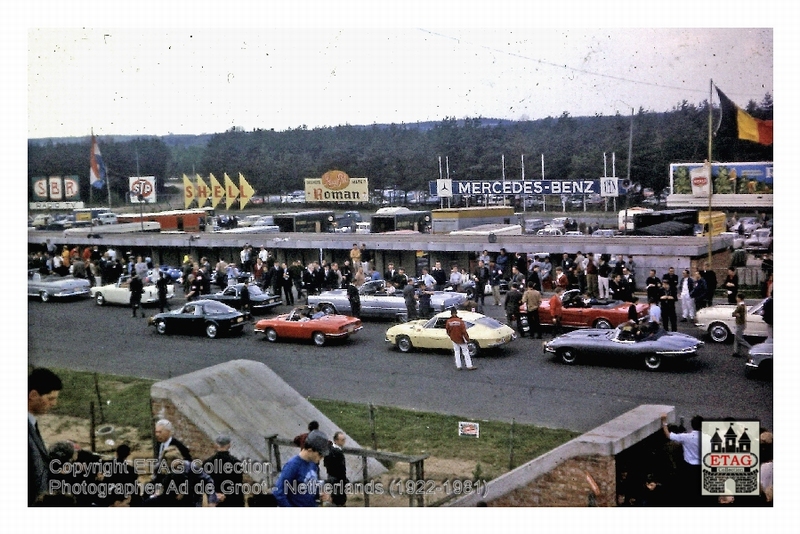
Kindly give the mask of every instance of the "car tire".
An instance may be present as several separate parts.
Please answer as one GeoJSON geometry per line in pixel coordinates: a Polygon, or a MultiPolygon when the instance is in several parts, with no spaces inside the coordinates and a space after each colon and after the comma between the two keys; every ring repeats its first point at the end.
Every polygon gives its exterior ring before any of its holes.
{"type": "Polygon", "coordinates": [[[317,331],[312,334],[312,339],[315,344],[316,345],[321,347],[325,344],[326,340],[324,333],[317,331]]]}
{"type": "Polygon", "coordinates": [[[328,304],[321,306],[321,310],[324,314],[329,315],[334,315],[336,314],[336,310],[333,305],[329,304],[328,304]]]}
{"type": "Polygon", "coordinates": [[[396,341],[397,348],[400,352],[407,353],[413,351],[413,344],[408,336],[399,336],[396,341]]]}
{"type": "Polygon", "coordinates": [[[265,337],[268,341],[273,343],[277,341],[278,340],[278,336],[276,331],[272,328],[267,328],[264,332],[265,337]]]}
{"type": "Polygon", "coordinates": [[[216,324],[212,323],[207,323],[205,326],[205,333],[207,337],[211,339],[215,339],[218,335],[218,328],[216,324]]]}
{"type": "Polygon", "coordinates": [[[562,363],[569,365],[574,365],[577,361],[577,353],[571,349],[563,349],[559,351],[559,357],[562,363]]]}
{"type": "Polygon", "coordinates": [[[723,323],[716,322],[711,324],[708,329],[708,333],[712,340],[717,343],[725,343],[731,337],[731,333],[727,326],[723,323]]]}
{"type": "Polygon", "coordinates": [[[47,302],[50,300],[50,296],[48,292],[46,291],[40,291],[39,295],[42,302],[47,302]]]}
{"type": "Polygon", "coordinates": [[[657,355],[648,355],[644,357],[644,363],[647,369],[653,371],[657,370],[661,367],[662,363],[662,358],[657,355]]]}
{"type": "Polygon", "coordinates": [[[95,296],[95,302],[98,306],[102,306],[105,304],[105,300],[104,296],[101,292],[97,292],[95,296]]]}
{"type": "Polygon", "coordinates": [[[604,319],[597,319],[594,324],[594,328],[599,329],[610,329],[612,328],[612,324],[608,320],[604,319]]]}
{"type": "Polygon", "coordinates": [[[480,351],[480,348],[477,342],[473,341],[469,341],[467,344],[469,354],[471,358],[475,358],[480,351]]]}
{"type": "Polygon", "coordinates": [[[167,334],[167,327],[166,322],[162,320],[158,320],[155,324],[155,326],[157,333],[163,335],[167,334]]]}

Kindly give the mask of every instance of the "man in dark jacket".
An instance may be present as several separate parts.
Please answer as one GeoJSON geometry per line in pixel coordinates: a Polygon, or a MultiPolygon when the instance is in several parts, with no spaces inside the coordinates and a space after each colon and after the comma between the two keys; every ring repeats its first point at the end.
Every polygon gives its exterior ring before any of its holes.
{"type": "Polygon", "coordinates": [[[695,305],[695,310],[697,311],[705,307],[708,298],[707,291],[707,286],[705,281],[702,276],[701,272],[697,271],[694,277],[695,283],[690,295],[694,301],[695,305]]]}
{"type": "MultiPolygon", "coordinates": [[[[144,291],[143,283],[140,277],[134,272],[129,284],[130,296],[130,305],[132,309],[132,316],[136,318],[137,310],[140,308],[142,296],[144,291]]],[[[144,312],[141,313],[142,317],[145,316],[144,312]]]]}
{"type": "Polygon", "coordinates": [[[505,296],[505,300],[504,305],[508,324],[513,327],[516,323],[517,328],[521,336],[523,333],[519,323],[519,310],[522,299],[522,294],[519,290],[519,285],[516,283],[512,283],[510,289],[505,296]]]}
{"type": "Polygon", "coordinates": [[[243,481],[242,467],[236,467],[242,461],[230,454],[231,438],[221,433],[215,440],[216,453],[204,461],[204,470],[212,477],[217,494],[222,494],[216,507],[244,507],[244,495],[241,490],[243,481]]]}
{"type": "Polygon", "coordinates": [[[324,457],[323,461],[328,475],[326,482],[330,483],[333,487],[331,498],[331,502],[337,506],[346,506],[347,497],[345,487],[349,481],[346,474],[346,467],[345,456],[342,449],[346,440],[345,434],[341,431],[336,431],[333,436],[329,455],[324,457]]]}

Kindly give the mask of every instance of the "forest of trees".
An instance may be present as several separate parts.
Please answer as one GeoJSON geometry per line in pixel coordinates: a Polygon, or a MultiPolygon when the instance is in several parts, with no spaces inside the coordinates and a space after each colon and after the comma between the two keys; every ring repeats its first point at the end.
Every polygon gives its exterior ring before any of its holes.
{"type": "MultiPolygon", "coordinates": [[[[633,120],[631,179],[658,192],[667,186],[670,162],[701,162],[708,157],[708,101],[697,106],[684,101],[667,112],[650,112],[640,108],[635,115],[572,117],[566,112],[558,117],[519,122],[480,118],[463,119],[447,118],[438,123],[355,126],[350,125],[309,129],[303,126],[280,132],[263,129],[246,132],[236,128],[215,135],[98,139],[115,197],[123,199],[128,187],[127,176],[156,176],[159,192],[163,192],[165,178],[184,175],[236,175],[241,172],[260,195],[277,194],[303,188],[303,178],[320,176],[329,169],[339,169],[354,177],[369,177],[371,189],[396,188],[426,191],[428,182],[439,177],[439,157],[449,160],[449,177],[458,180],[494,180],[502,177],[502,154],[505,158],[505,178],[511,180],[522,178],[521,155],[525,154],[525,179],[541,179],[541,158],[543,154],[545,179],[596,179],[604,174],[603,152],[608,154],[608,172],[611,176],[611,153],[616,153],[616,176],[626,176],[630,127],[633,120]]],[[[89,137],[79,140],[29,140],[29,178],[52,175],[79,175],[82,199],[88,200],[89,137]]],[[[716,138],[713,143],[713,161],[773,161],[773,147],[735,139],[716,138]]],[[[761,103],[750,101],[745,110],[757,119],[772,119],[772,95],[766,94],[761,103]]],[[[719,119],[719,109],[714,108],[714,122],[719,119]]]]}

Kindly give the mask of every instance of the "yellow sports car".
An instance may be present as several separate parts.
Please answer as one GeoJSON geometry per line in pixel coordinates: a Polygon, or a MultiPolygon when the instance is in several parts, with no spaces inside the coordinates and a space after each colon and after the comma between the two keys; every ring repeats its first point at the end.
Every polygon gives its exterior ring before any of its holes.
{"type": "MultiPolygon", "coordinates": [[[[429,319],[416,320],[393,326],[387,330],[385,341],[395,346],[402,352],[409,352],[416,348],[423,349],[435,349],[452,350],[453,346],[445,328],[445,324],[451,314],[450,310],[438,314],[429,319]]],[[[479,351],[504,345],[516,339],[516,332],[510,327],[490,317],[478,313],[466,311],[459,311],[458,316],[466,322],[470,341],[468,345],[471,356],[475,356],[479,351]]]]}

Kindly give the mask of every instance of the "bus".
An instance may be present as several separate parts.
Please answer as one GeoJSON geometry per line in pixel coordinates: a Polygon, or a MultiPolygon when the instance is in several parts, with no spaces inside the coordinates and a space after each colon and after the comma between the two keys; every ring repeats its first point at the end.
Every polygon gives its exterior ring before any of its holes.
{"type": "Polygon", "coordinates": [[[642,207],[631,207],[619,212],[618,219],[618,229],[621,231],[629,231],[634,229],[634,217],[639,214],[652,213],[654,210],[642,207]]]}
{"type": "Polygon", "coordinates": [[[177,232],[201,232],[205,231],[208,218],[214,215],[214,210],[211,208],[199,208],[201,209],[177,210],[171,210],[159,212],[139,214],[127,213],[129,214],[118,214],[118,219],[119,223],[126,223],[148,221],[159,223],[161,231],[177,232]]]}
{"type": "Polygon", "coordinates": [[[280,232],[286,232],[291,233],[295,232],[306,233],[323,233],[334,232],[336,227],[335,211],[325,210],[317,210],[315,211],[307,211],[277,214],[273,216],[274,225],[278,226],[280,232]]]}
{"type": "Polygon", "coordinates": [[[388,207],[379,209],[371,216],[371,233],[381,233],[401,231],[405,231],[429,233],[431,228],[431,211],[412,211],[405,207],[388,207]]]}

